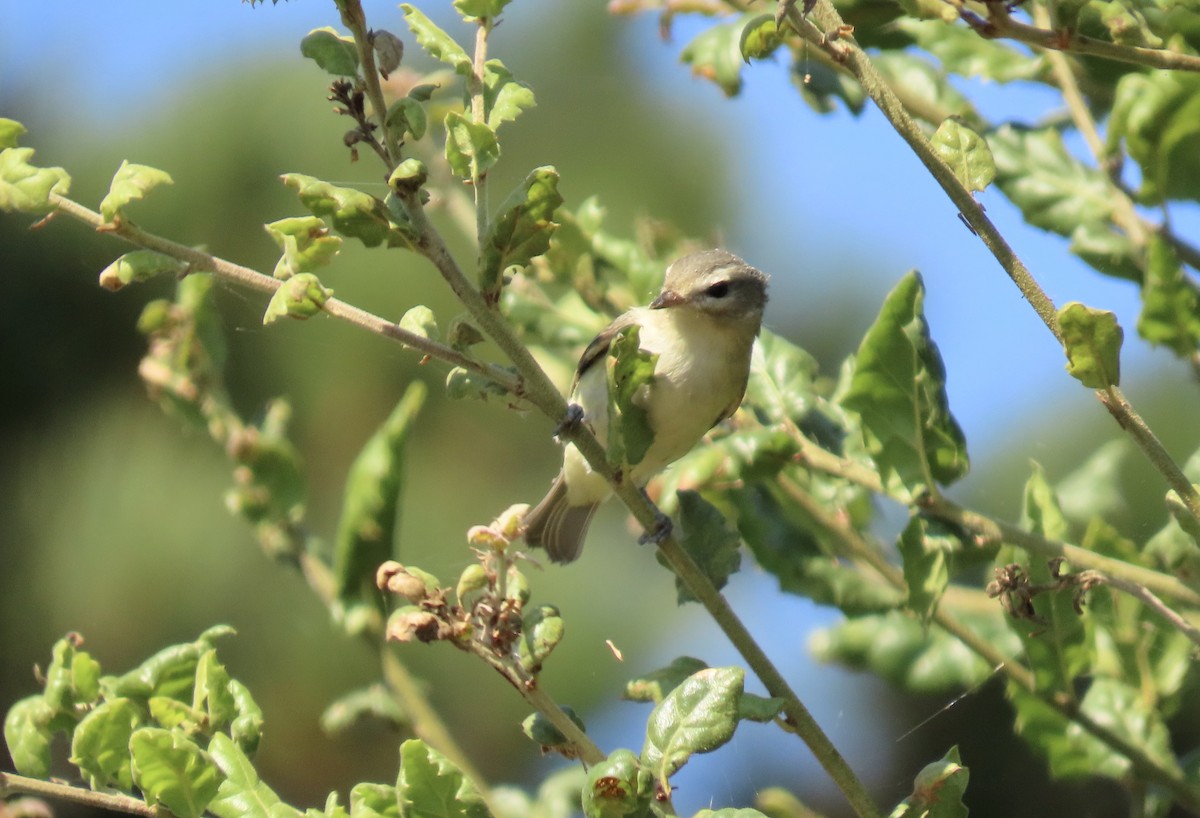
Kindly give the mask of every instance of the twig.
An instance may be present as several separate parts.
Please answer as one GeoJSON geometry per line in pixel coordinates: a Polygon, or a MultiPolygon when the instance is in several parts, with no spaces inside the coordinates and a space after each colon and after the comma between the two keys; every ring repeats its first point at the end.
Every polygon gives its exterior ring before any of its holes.
{"type": "Polygon", "coordinates": [[[0,799],[12,793],[23,793],[73,802],[85,806],[130,814],[147,818],[170,818],[171,813],[160,808],[151,806],[140,800],[123,794],[99,792],[66,784],[41,780],[6,772],[0,771],[0,799]]]}
{"type": "MultiPolygon", "coordinates": [[[[224,280],[271,295],[285,282],[249,268],[148,232],[127,220],[114,225],[105,223],[100,214],[68,198],[52,193],[49,200],[60,211],[100,232],[118,237],[132,244],[159,252],[188,263],[191,271],[209,271],[224,280]]],[[[479,361],[455,349],[406,330],[395,323],[336,298],[330,298],[324,305],[325,312],[370,332],[399,342],[417,352],[453,366],[458,366],[478,374],[517,396],[521,395],[521,381],[505,368],[479,361]]]]}
{"type": "Polygon", "coordinates": [[[1082,583],[1097,583],[1104,584],[1131,596],[1140,601],[1158,614],[1197,645],[1200,646],[1200,630],[1186,619],[1168,606],[1164,602],[1142,585],[1105,574],[1100,571],[1084,571],[1076,575],[1082,583]]]}
{"type": "Polygon", "coordinates": [[[385,162],[389,175],[399,162],[399,147],[396,137],[386,125],[387,104],[383,94],[365,15],[359,0],[345,0],[337,4],[342,12],[343,23],[351,30],[358,54],[366,92],[371,102],[374,114],[384,139],[385,162]]]}
{"type": "Polygon", "coordinates": [[[986,19],[964,8],[960,12],[962,19],[981,36],[988,39],[1005,38],[1042,48],[1104,58],[1159,69],[1200,72],[1200,57],[1172,51],[1134,46],[1122,45],[1084,35],[1071,30],[1048,30],[1018,22],[1008,12],[1008,2],[987,2],[988,15],[986,19]]]}
{"type": "Polygon", "coordinates": [[[1161,442],[1116,385],[1096,392],[1097,397],[1122,428],[1130,435],[1154,467],[1166,480],[1168,484],[1176,493],[1193,519],[1200,523],[1200,493],[1169,454],[1161,442]]]}

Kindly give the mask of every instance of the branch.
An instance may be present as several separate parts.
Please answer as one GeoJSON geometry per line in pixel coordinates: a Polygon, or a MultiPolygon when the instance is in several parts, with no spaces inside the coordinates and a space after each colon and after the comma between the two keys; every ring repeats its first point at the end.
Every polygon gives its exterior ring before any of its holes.
{"type": "Polygon", "coordinates": [[[0,799],[14,793],[22,793],[68,801],[84,806],[131,814],[145,818],[171,818],[171,813],[164,809],[148,805],[144,801],[123,794],[99,792],[84,788],[61,783],[41,780],[6,772],[0,771],[0,799]]]}
{"type": "MultiPolygon", "coordinates": [[[[485,65],[487,56],[488,38],[493,25],[491,18],[483,17],[478,20],[472,68],[467,78],[467,85],[471,100],[471,116],[475,123],[486,125],[487,117],[484,79],[485,65]]],[[[471,183],[474,191],[477,243],[481,247],[487,233],[489,219],[488,204],[488,177],[486,172],[479,172],[477,160],[473,158],[471,164],[472,174],[471,183]]]]}
{"type": "Polygon", "coordinates": [[[1122,45],[1080,34],[1070,29],[1055,31],[1018,22],[1010,16],[1007,2],[986,1],[988,12],[987,20],[965,9],[960,10],[961,18],[981,36],[988,39],[1005,38],[1041,48],[1103,58],[1158,69],[1200,72],[1200,57],[1167,50],[1122,45]]]}
{"type": "Polygon", "coordinates": [[[383,146],[386,154],[383,158],[389,174],[399,162],[399,144],[386,124],[387,104],[383,95],[370,34],[360,0],[345,0],[338,3],[343,23],[351,30],[362,70],[365,89],[384,140],[383,146]]]}
{"type": "MultiPolygon", "coordinates": [[[[68,198],[52,193],[49,200],[61,212],[91,227],[98,232],[113,235],[135,245],[162,253],[187,263],[193,271],[208,271],[222,279],[269,295],[274,293],[285,282],[249,268],[148,232],[126,220],[113,224],[106,223],[100,214],[68,198]]],[[[412,350],[450,365],[464,368],[484,377],[514,395],[521,396],[521,382],[512,373],[499,366],[482,362],[458,350],[403,329],[397,324],[336,298],[330,298],[324,305],[325,312],[367,331],[399,342],[412,350]]]]}
{"type": "Polygon", "coordinates": [[[1192,518],[1200,524],[1200,494],[1140,415],[1128,401],[1118,386],[1111,386],[1096,392],[1097,397],[1121,427],[1138,445],[1156,470],[1160,472],[1177,495],[1192,518]]]}

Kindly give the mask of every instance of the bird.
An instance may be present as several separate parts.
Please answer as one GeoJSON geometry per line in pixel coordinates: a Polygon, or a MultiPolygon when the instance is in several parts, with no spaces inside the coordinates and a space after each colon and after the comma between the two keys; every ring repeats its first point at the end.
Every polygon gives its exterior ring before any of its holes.
{"type": "MultiPolygon", "coordinates": [[[[615,319],[587,346],[578,364],[569,402],[602,445],[608,445],[608,377],[605,362],[615,335],[628,326],[637,325],[641,350],[657,355],[652,380],[634,399],[646,412],[653,439],[642,460],[631,467],[626,476],[641,488],[661,470],[688,452],[711,428],[734,413],[742,401],[748,382],[753,344],[759,332],[767,299],[768,276],[725,249],[710,249],[683,256],[667,267],[661,291],[647,307],[634,307],[615,319]]],[[[527,545],[543,548],[553,562],[568,563],[579,557],[589,525],[598,506],[611,494],[611,486],[601,474],[595,472],[572,443],[564,447],[563,466],[545,497],[523,517],[522,532],[527,545]]]]}

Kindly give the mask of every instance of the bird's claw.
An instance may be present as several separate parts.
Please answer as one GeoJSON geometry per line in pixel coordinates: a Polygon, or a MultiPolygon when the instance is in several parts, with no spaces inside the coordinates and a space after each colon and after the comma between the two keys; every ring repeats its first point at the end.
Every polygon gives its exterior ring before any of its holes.
{"type": "Polygon", "coordinates": [[[652,544],[657,546],[663,542],[673,531],[673,522],[668,516],[660,511],[657,514],[654,524],[650,527],[639,537],[638,542],[641,545],[652,544]]]}
{"type": "Polygon", "coordinates": [[[557,438],[562,436],[566,432],[578,428],[584,418],[584,410],[578,403],[569,403],[564,418],[553,428],[553,436],[557,438]]]}

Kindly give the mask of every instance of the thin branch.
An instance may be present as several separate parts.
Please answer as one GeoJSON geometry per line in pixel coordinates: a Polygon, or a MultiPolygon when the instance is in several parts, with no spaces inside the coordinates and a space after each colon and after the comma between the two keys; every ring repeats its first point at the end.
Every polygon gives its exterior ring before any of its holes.
{"type": "MultiPolygon", "coordinates": [[[[68,198],[52,193],[49,200],[58,210],[100,232],[115,236],[135,245],[159,252],[187,263],[192,271],[207,271],[224,280],[267,294],[272,294],[285,282],[249,268],[148,232],[129,221],[122,221],[118,224],[109,224],[96,212],[68,198]]],[[[476,373],[517,396],[521,395],[521,380],[504,368],[480,361],[458,350],[403,329],[397,324],[336,298],[330,298],[324,305],[325,312],[370,332],[397,341],[418,353],[476,373]]]]}
{"type": "Polygon", "coordinates": [[[965,9],[960,12],[962,19],[981,36],[988,39],[1005,38],[1048,50],[1070,52],[1078,55],[1093,56],[1152,68],[1195,72],[1200,71],[1200,58],[1193,55],[1159,49],[1122,45],[1084,35],[1072,30],[1049,30],[1018,22],[1010,16],[1008,2],[987,2],[988,15],[986,19],[965,9]]]}
{"type": "Polygon", "coordinates": [[[1179,497],[1190,516],[1200,524],[1200,493],[1167,451],[1161,442],[1116,385],[1096,392],[1097,397],[1118,423],[1133,439],[1159,473],[1163,475],[1169,485],[1179,497]]]}
{"type": "Polygon", "coordinates": [[[357,50],[367,95],[371,102],[374,115],[384,139],[384,149],[387,155],[383,157],[389,174],[399,162],[400,151],[396,137],[386,125],[387,104],[383,95],[370,34],[366,22],[366,17],[359,0],[346,0],[338,4],[342,11],[342,20],[351,31],[357,50]]]}
{"type": "Polygon", "coordinates": [[[123,794],[99,792],[84,788],[56,782],[41,780],[6,772],[0,771],[0,799],[15,793],[22,793],[72,802],[83,806],[121,812],[146,818],[170,818],[171,813],[161,808],[150,806],[143,801],[123,794]]]}
{"type": "Polygon", "coordinates": [[[1143,586],[1120,578],[1107,575],[1100,571],[1085,571],[1078,574],[1079,582],[1084,583],[1094,582],[1107,585],[1133,597],[1157,613],[1198,646],[1200,646],[1200,630],[1143,586]]]}

